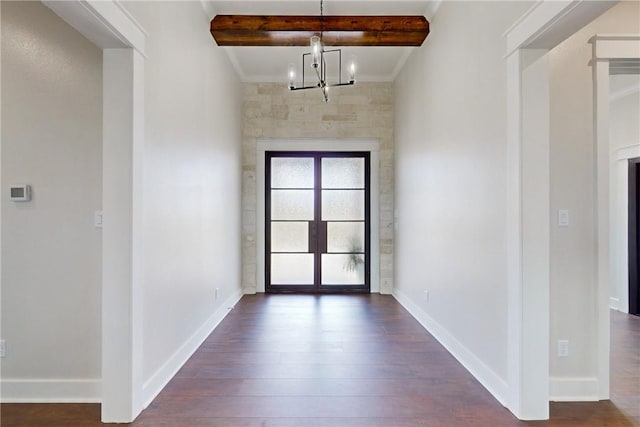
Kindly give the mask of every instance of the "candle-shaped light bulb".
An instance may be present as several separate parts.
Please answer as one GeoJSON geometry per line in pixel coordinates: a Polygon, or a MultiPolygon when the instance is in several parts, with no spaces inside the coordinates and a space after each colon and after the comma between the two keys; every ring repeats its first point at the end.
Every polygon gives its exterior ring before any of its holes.
{"type": "Polygon", "coordinates": [[[326,85],[322,88],[324,97],[324,102],[327,103],[329,102],[329,86],[326,86],[326,85]]]}
{"type": "Polygon", "coordinates": [[[290,65],[289,63],[288,74],[288,86],[290,90],[294,89],[295,87],[295,78],[296,74],[295,70],[295,66],[292,62],[290,65]]]}
{"type": "Polygon", "coordinates": [[[317,68],[321,60],[322,52],[322,46],[321,42],[320,37],[316,36],[312,36],[310,40],[310,44],[312,57],[312,62],[311,64],[313,68],[317,68]]]}
{"type": "Polygon", "coordinates": [[[353,54],[351,57],[349,68],[349,82],[351,83],[355,83],[356,75],[356,69],[357,67],[356,58],[353,54]]]}

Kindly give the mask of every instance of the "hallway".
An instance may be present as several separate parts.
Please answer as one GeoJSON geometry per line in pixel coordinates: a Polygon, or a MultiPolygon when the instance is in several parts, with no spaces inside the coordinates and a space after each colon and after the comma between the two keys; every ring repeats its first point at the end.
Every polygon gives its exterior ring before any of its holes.
{"type": "MultiPolygon", "coordinates": [[[[551,404],[551,422],[519,422],[504,408],[390,296],[370,295],[260,295],[245,296],[133,425],[138,426],[171,427],[344,426],[442,427],[461,426],[631,426],[640,424],[639,394],[637,389],[640,319],[612,312],[613,386],[613,402],[551,404]]],[[[3,404],[1,426],[99,426],[99,405],[11,405],[3,404]]]]}

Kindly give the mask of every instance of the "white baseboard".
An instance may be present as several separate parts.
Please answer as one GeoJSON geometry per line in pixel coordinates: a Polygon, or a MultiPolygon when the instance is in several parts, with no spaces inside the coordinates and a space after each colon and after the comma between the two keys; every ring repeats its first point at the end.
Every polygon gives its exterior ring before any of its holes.
{"type": "Polygon", "coordinates": [[[596,377],[584,377],[566,378],[550,377],[549,381],[550,393],[550,401],[561,402],[594,401],[599,401],[599,386],[596,377]]]}
{"type": "Polygon", "coordinates": [[[101,403],[101,379],[2,379],[0,382],[0,402],[5,403],[101,403]]]}
{"type": "Polygon", "coordinates": [[[610,308],[615,310],[619,310],[619,300],[618,298],[610,297],[610,308]]]}
{"type": "Polygon", "coordinates": [[[494,372],[472,352],[463,345],[443,327],[427,314],[424,310],[414,303],[407,296],[397,289],[395,289],[393,295],[408,312],[456,358],[503,406],[506,406],[508,393],[508,386],[506,382],[494,372]]]}
{"type": "Polygon", "coordinates": [[[168,359],[166,363],[147,380],[143,385],[142,395],[145,409],[150,404],[204,341],[226,316],[235,305],[243,297],[243,291],[239,289],[221,305],[199,329],[168,359]]]}

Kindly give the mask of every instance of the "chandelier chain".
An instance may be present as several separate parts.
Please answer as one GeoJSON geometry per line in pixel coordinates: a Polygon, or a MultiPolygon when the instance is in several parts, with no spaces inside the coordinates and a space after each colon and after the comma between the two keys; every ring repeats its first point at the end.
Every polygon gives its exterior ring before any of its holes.
{"type": "Polygon", "coordinates": [[[323,17],[324,17],[323,10],[323,0],[320,0],[320,6],[321,22],[320,20],[321,26],[320,39],[322,42],[324,26],[324,22],[323,17]]]}

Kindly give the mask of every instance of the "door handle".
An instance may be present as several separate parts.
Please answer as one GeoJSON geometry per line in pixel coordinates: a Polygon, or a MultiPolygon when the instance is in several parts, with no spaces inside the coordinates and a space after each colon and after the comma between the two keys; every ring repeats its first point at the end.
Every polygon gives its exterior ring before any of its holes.
{"type": "Polygon", "coordinates": [[[320,252],[323,253],[327,253],[327,221],[320,221],[320,234],[319,238],[320,242],[320,252]]]}
{"type": "Polygon", "coordinates": [[[309,240],[309,253],[315,253],[317,249],[321,253],[327,253],[327,221],[309,221],[309,240]]]}
{"type": "Polygon", "coordinates": [[[309,232],[308,238],[308,242],[309,246],[308,251],[310,253],[314,253],[316,252],[317,242],[317,226],[315,221],[309,221],[308,234],[309,232]]]}

